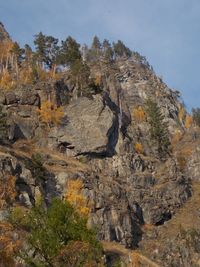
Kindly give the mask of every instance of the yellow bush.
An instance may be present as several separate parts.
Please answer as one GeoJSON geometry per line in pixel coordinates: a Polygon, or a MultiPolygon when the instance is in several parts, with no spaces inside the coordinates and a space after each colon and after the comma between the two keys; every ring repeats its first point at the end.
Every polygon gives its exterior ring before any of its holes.
{"type": "Polygon", "coordinates": [[[182,105],[179,109],[178,117],[180,122],[184,122],[183,121],[185,114],[185,110],[183,106],[182,105]]]}
{"type": "Polygon", "coordinates": [[[0,179],[0,209],[6,207],[8,205],[12,204],[14,202],[16,195],[16,190],[15,186],[16,182],[16,177],[14,176],[6,176],[1,178],[0,179]]]}
{"type": "Polygon", "coordinates": [[[135,151],[140,154],[143,154],[144,152],[142,144],[137,142],[134,146],[135,151]]]}
{"type": "Polygon", "coordinates": [[[132,115],[132,116],[136,122],[137,121],[139,123],[144,121],[146,119],[146,115],[144,110],[141,106],[137,106],[139,107],[134,108],[132,115]]]}
{"type": "Polygon", "coordinates": [[[188,129],[190,128],[193,122],[193,120],[192,116],[191,116],[187,114],[185,120],[185,128],[188,129]]]}
{"type": "Polygon", "coordinates": [[[46,102],[42,103],[41,108],[39,110],[39,116],[40,120],[49,126],[54,125],[58,125],[61,121],[64,115],[64,112],[62,107],[57,107],[52,103],[49,101],[44,101],[46,102]]]}
{"type": "Polygon", "coordinates": [[[1,74],[0,79],[0,88],[7,90],[9,90],[13,88],[16,84],[16,81],[13,80],[11,74],[7,71],[5,71],[1,74]]]}
{"type": "Polygon", "coordinates": [[[180,141],[183,136],[182,132],[180,130],[176,130],[172,137],[172,142],[171,140],[172,146],[174,146],[180,141]]]}
{"type": "Polygon", "coordinates": [[[90,205],[87,200],[83,195],[82,192],[83,184],[81,180],[79,179],[75,180],[72,180],[68,181],[67,188],[67,193],[65,197],[65,199],[71,203],[77,211],[79,213],[84,216],[88,216],[90,209],[89,207],[90,205]]]}
{"type": "Polygon", "coordinates": [[[95,84],[96,86],[100,86],[101,84],[101,75],[96,75],[95,80],[95,84]]]}

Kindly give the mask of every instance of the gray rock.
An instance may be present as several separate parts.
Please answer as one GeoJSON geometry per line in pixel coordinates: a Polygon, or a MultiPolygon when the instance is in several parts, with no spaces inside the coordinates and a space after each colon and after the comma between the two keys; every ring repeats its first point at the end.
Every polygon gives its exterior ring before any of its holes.
{"type": "Polygon", "coordinates": [[[50,131],[49,136],[49,142],[50,146],[57,147],[61,146],[62,144],[66,144],[66,148],[69,147],[74,148],[76,154],[94,154],[105,155],[112,154],[114,151],[115,144],[117,140],[117,121],[113,113],[108,106],[104,105],[102,97],[96,96],[94,100],[91,100],[87,98],[80,98],[69,105],[65,109],[65,119],[60,127],[55,127],[50,131]]]}

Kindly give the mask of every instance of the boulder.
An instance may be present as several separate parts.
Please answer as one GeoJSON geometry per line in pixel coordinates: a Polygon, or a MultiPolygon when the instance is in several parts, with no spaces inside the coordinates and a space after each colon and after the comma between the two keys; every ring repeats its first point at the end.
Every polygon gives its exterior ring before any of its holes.
{"type": "Polygon", "coordinates": [[[117,120],[115,116],[111,110],[108,106],[104,104],[102,97],[98,95],[93,99],[89,99],[84,97],[80,98],[68,105],[65,109],[65,117],[60,127],[54,127],[50,132],[48,137],[50,146],[54,146],[61,147],[62,145],[66,147],[66,149],[74,149],[76,154],[89,154],[106,155],[113,154],[114,150],[117,140],[118,133],[117,132],[117,120]]]}

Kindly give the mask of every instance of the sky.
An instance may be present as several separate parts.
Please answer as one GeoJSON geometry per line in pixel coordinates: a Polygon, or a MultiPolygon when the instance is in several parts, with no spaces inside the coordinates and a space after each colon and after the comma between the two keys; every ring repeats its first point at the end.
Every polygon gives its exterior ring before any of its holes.
{"type": "Polygon", "coordinates": [[[82,44],[90,44],[94,35],[96,35],[102,40],[105,38],[111,41],[121,40],[132,50],[136,51],[145,56],[156,72],[167,84],[170,88],[178,90],[182,93],[183,100],[188,110],[194,107],[200,107],[200,0],[90,0],[0,0],[0,19],[11,36],[13,40],[17,41],[22,45],[27,43],[32,45],[33,41],[34,35],[41,31],[47,35],[51,35],[60,39],[65,39],[70,35],[82,44]]]}

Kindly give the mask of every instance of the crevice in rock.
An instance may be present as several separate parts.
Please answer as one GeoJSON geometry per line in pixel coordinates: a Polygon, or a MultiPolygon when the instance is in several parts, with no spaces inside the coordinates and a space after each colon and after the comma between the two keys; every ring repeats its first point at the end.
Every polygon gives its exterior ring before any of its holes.
{"type": "Polygon", "coordinates": [[[159,226],[163,225],[166,221],[169,221],[172,217],[171,213],[165,213],[164,215],[163,213],[162,219],[155,224],[155,226],[159,226]]]}

